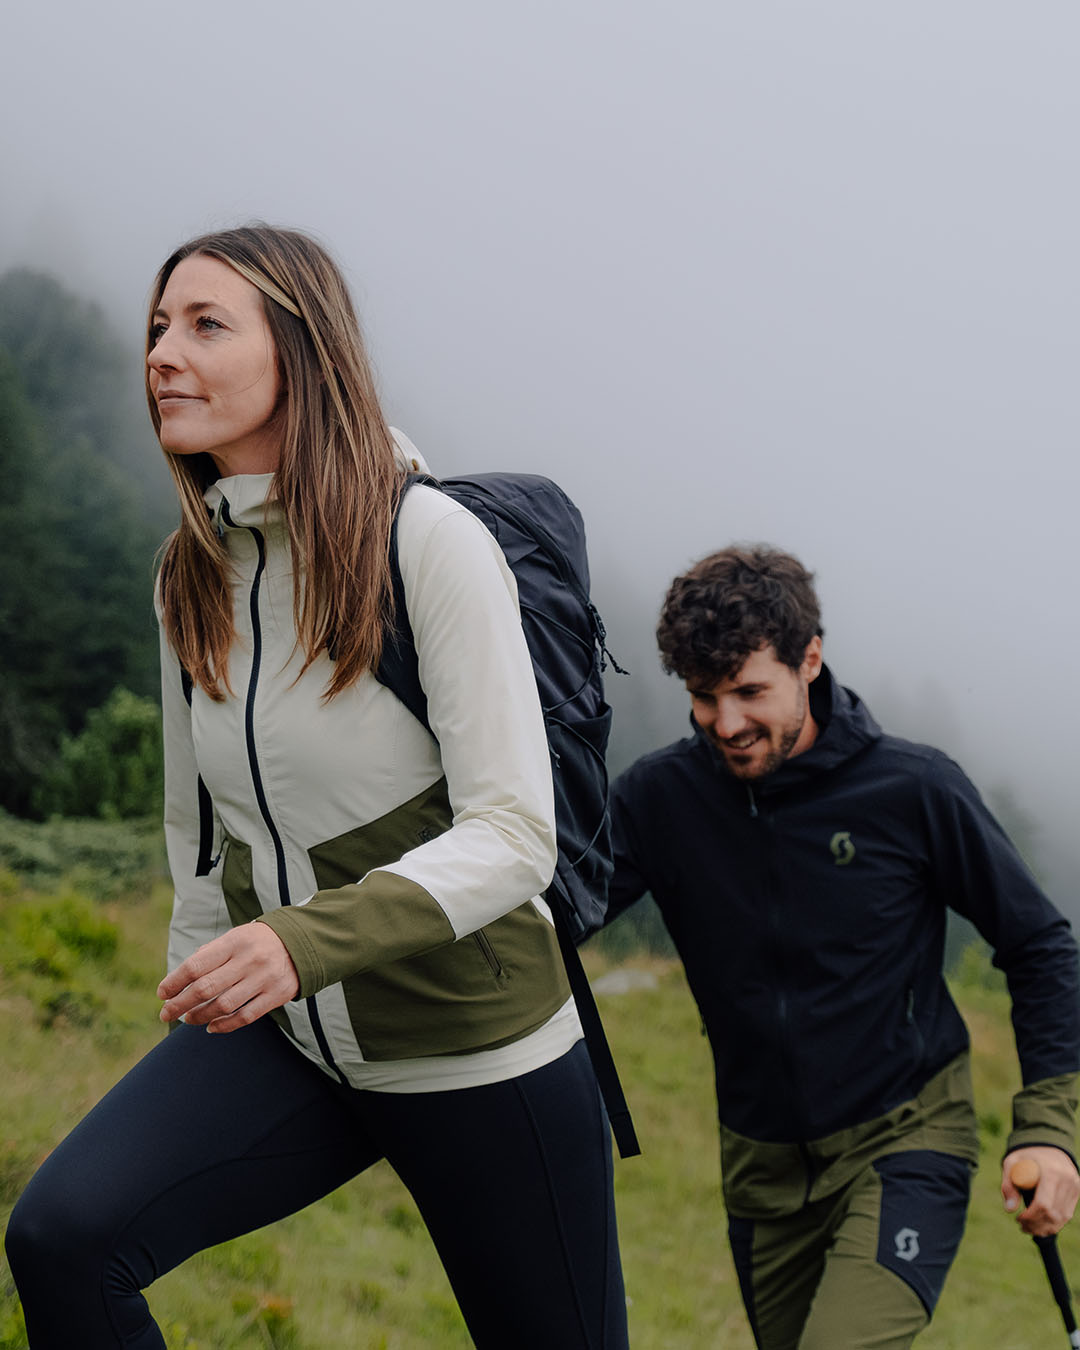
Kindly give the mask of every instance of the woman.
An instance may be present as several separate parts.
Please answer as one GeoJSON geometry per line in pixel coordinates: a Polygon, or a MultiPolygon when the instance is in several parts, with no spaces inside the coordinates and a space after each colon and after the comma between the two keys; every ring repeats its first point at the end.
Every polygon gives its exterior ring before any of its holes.
{"type": "Polygon", "coordinates": [[[204,236],[177,250],[161,269],[152,296],[147,361],[148,405],[180,497],[183,521],[166,546],[158,583],[166,756],[166,834],[176,893],[161,1017],[175,1030],[125,1078],[49,1158],[17,1206],[6,1239],[34,1350],[164,1345],[140,1289],[193,1253],[294,1211],[386,1156],[412,1192],[441,1256],[477,1346],[622,1348],[627,1334],[613,1213],[607,1128],[542,894],[554,870],[555,848],[549,755],[511,578],[499,548],[473,516],[432,489],[414,486],[399,504],[397,551],[435,739],[374,676],[390,601],[388,543],[411,445],[384,424],[344,280],[322,249],[305,235],[258,226],[204,236]]]}

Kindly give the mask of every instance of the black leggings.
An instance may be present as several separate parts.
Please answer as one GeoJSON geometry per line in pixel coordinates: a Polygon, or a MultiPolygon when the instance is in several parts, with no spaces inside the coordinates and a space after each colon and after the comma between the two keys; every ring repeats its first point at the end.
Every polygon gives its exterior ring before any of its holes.
{"type": "Polygon", "coordinates": [[[33,1350],[162,1350],[165,1343],[140,1290],[194,1253],[295,1212],[386,1156],[416,1201],[450,1279],[475,1344],[485,1350],[622,1350],[629,1344],[614,1215],[608,1126],[583,1042],[558,1060],[515,1079],[473,1088],[413,1095],[343,1089],[292,1048],[272,1022],[266,1019],[224,1036],[181,1025],[127,1074],[41,1166],[14,1210],[5,1239],[33,1350]]]}

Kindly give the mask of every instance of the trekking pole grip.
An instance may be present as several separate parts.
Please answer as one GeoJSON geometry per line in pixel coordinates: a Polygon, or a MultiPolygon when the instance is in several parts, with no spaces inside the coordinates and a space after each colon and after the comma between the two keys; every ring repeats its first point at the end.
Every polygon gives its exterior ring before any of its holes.
{"type": "Polygon", "coordinates": [[[1025,1206],[1030,1206],[1041,1175],[1041,1170],[1038,1163],[1033,1159],[1024,1157],[1017,1160],[1010,1170],[1010,1180],[1023,1197],[1025,1206]]]}

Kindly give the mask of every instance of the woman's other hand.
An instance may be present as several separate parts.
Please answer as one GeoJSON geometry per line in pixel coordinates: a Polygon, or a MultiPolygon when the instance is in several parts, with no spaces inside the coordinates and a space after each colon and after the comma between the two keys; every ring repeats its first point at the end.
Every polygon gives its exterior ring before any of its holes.
{"type": "Polygon", "coordinates": [[[205,1025],[210,1033],[224,1033],[243,1027],[294,998],[299,991],[299,980],[292,960],[282,941],[268,925],[255,921],[231,930],[201,947],[159,983],[157,994],[164,1002],[160,1015],[161,1020],[169,1023],[182,1017],[188,1024],[205,1025]]]}

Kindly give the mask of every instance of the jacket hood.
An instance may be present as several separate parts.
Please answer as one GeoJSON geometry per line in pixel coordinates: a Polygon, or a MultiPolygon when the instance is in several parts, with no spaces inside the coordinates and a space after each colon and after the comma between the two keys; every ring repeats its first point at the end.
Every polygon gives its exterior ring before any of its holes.
{"type": "MultiPolygon", "coordinates": [[[[220,535],[230,526],[264,528],[281,522],[281,512],[272,496],[275,474],[271,473],[236,475],[220,479],[206,489],[204,496],[214,527],[220,535]]],[[[400,466],[408,472],[431,473],[428,465],[411,440],[396,428],[390,428],[396,457],[400,466]]]]}
{"type": "Polygon", "coordinates": [[[823,664],[820,674],[810,687],[810,711],[819,729],[813,745],[803,753],[788,759],[773,773],[764,778],[747,782],[729,774],[721,753],[691,717],[691,724],[696,738],[718,770],[741,790],[751,786],[757,796],[784,790],[828,771],[850,759],[882,736],[881,728],[857,693],[839,684],[828,667],[823,664]]]}

